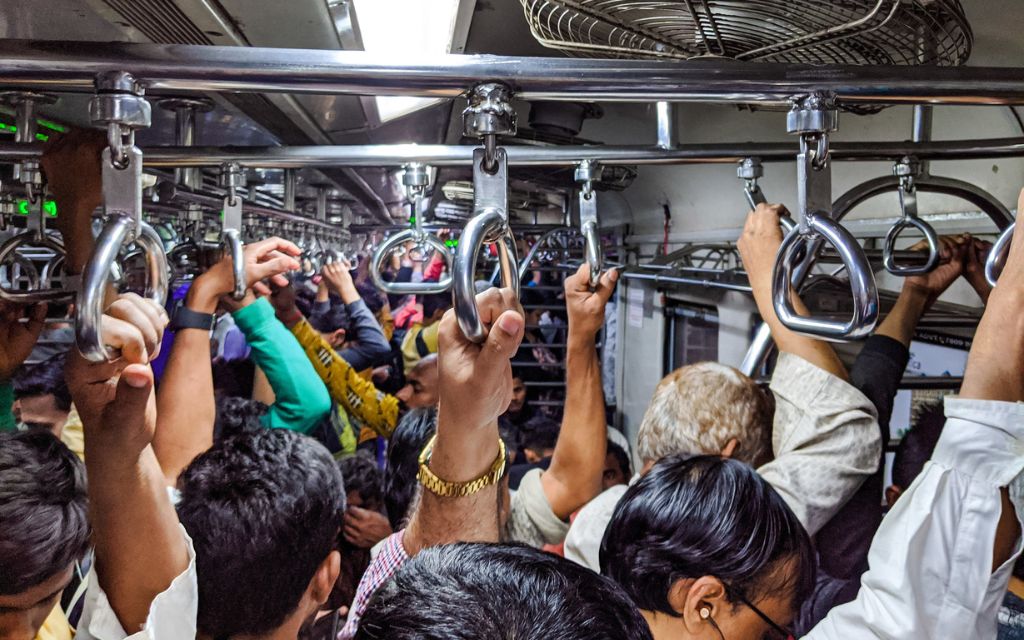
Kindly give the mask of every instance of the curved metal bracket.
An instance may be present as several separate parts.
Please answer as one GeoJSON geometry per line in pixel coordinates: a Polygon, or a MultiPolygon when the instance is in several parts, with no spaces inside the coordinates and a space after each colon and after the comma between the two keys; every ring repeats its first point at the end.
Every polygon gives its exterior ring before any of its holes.
{"type": "Polygon", "coordinates": [[[999,277],[1005,265],[1015,228],[1014,222],[1003,231],[996,242],[991,249],[985,263],[985,276],[990,286],[995,287],[999,277]]]}
{"type": "MultiPolygon", "coordinates": [[[[1014,222],[1013,216],[1007,208],[990,194],[977,186],[961,180],[932,176],[922,176],[914,180],[917,192],[937,193],[960,198],[975,205],[990,217],[1001,231],[1014,222]]],[[[837,199],[833,205],[833,219],[840,220],[854,208],[865,201],[883,193],[899,190],[899,178],[895,176],[884,176],[864,183],[852,188],[837,199]]]]}
{"type": "Polygon", "coordinates": [[[870,335],[878,321],[879,311],[877,291],[870,266],[854,236],[836,221],[824,214],[807,214],[799,227],[787,235],[779,249],[773,274],[773,306],[781,322],[788,328],[829,340],[859,339],[870,335]],[[790,285],[795,265],[800,262],[796,259],[803,246],[819,236],[835,247],[849,275],[853,306],[852,317],[845,323],[801,316],[794,310],[791,295],[792,289],[790,285]]]}
{"type": "Polygon", "coordinates": [[[597,210],[597,192],[580,191],[579,198],[581,232],[585,241],[585,260],[590,269],[589,282],[591,289],[596,288],[599,282],[603,265],[603,256],[598,228],[599,224],[597,210]]]}
{"type": "Polygon", "coordinates": [[[440,239],[430,234],[417,234],[416,229],[407,229],[392,236],[378,247],[372,258],[369,271],[370,276],[375,286],[385,293],[403,295],[412,295],[444,293],[452,287],[452,256],[440,239]],[[424,243],[440,253],[443,257],[447,266],[447,271],[438,282],[389,282],[383,279],[382,275],[386,260],[396,248],[409,241],[424,243]]]}

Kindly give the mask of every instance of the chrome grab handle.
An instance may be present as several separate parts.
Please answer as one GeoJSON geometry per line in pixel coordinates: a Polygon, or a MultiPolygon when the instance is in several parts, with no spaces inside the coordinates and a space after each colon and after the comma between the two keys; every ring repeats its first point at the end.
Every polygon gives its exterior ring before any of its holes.
{"type": "Polygon", "coordinates": [[[537,255],[541,247],[551,238],[559,234],[572,231],[572,227],[559,227],[554,229],[547,231],[536,240],[529,250],[526,256],[519,265],[518,276],[521,281],[529,270],[529,267],[537,255]]]}
{"type": "Polygon", "coordinates": [[[582,186],[579,193],[579,215],[580,227],[585,243],[585,260],[590,269],[589,284],[591,289],[596,288],[599,282],[603,263],[603,256],[600,243],[598,211],[597,206],[597,195],[593,187],[593,182],[600,179],[602,175],[602,169],[599,163],[584,160],[577,168],[575,178],[582,186]]]}
{"type": "Polygon", "coordinates": [[[870,266],[854,236],[837,222],[826,215],[818,213],[806,214],[800,226],[788,234],[781,245],[776,259],[772,287],[773,306],[779,319],[787,328],[807,334],[831,340],[860,339],[870,335],[878,319],[879,307],[876,287],[870,266]],[[791,286],[794,268],[799,261],[795,259],[802,248],[820,236],[836,249],[849,275],[853,306],[852,317],[845,323],[801,316],[794,310],[791,295],[793,290],[791,286]]]}
{"type": "Polygon", "coordinates": [[[119,353],[107,346],[103,338],[101,327],[107,285],[112,268],[123,245],[134,242],[146,253],[148,282],[145,295],[162,306],[165,302],[169,283],[167,259],[160,237],[152,227],[141,220],[142,208],[142,153],[136,146],[129,146],[120,151],[128,163],[121,169],[113,163],[110,147],[104,149],[102,156],[104,207],[107,220],[97,239],[95,250],[85,267],[76,303],[76,345],[83,357],[92,362],[101,362],[116,359],[119,353]]]}
{"type": "MultiPolygon", "coordinates": [[[[63,244],[47,235],[43,193],[30,194],[30,201],[35,208],[28,220],[27,230],[11,237],[0,246],[0,265],[6,262],[21,248],[29,245],[50,250],[57,254],[53,257],[63,259],[66,253],[63,244]]],[[[37,277],[30,290],[26,291],[11,290],[0,287],[0,300],[23,304],[46,303],[60,301],[70,301],[74,295],[74,291],[67,288],[54,289],[51,285],[51,266],[49,262],[42,278],[37,277]]]]}
{"type": "Polygon", "coordinates": [[[244,255],[244,246],[238,229],[226,229],[222,231],[222,243],[231,256],[233,270],[234,284],[234,288],[232,292],[232,297],[236,300],[242,300],[245,296],[247,291],[248,285],[246,278],[244,255]]]}
{"type": "Polygon", "coordinates": [[[231,256],[234,280],[234,287],[231,296],[236,300],[241,300],[245,297],[248,287],[245,269],[244,254],[244,246],[241,235],[243,219],[242,212],[242,200],[236,190],[245,184],[245,177],[240,166],[235,163],[226,163],[221,169],[219,180],[220,185],[228,190],[223,202],[223,213],[221,241],[225,251],[231,256]]]}
{"type": "Polygon", "coordinates": [[[603,268],[603,255],[596,221],[583,222],[581,229],[585,242],[585,258],[590,270],[590,284],[591,288],[596,288],[600,279],[601,272],[603,268]]]}
{"type": "Polygon", "coordinates": [[[518,299],[519,295],[519,282],[517,264],[517,251],[514,239],[503,215],[499,211],[491,209],[475,216],[467,223],[459,242],[455,261],[453,289],[454,306],[460,328],[469,340],[481,344],[486,338],[487,332],[480,320],[479,313],[476,305],[475,268],[482,246],[497,242],[502,287],[511,287],[518,299]]]}
{"type": "Polygon", "coordinates": [[[372,258],[369,272],[374,285],[383,292],[391,294],[408,295],[431,294],[444,293],[452,287],[453,280],[451,275],[452,267],[452,259],[451,254],[440,239],[428,233],[419,233],[414,229],[407,229],[390,237],[378,247],[372,258]],[[382,276],[386,261],[394,250],[409,241],[426,244],[438,252],[444,259],[447,266],[447,271],[438,282],[389,282],[384,280],[382,276]]]}
{"type": "Polygon", "coordinates": [[[917,194],[912,165],[909,160],[896,164],[896,172],[900,179],[898,191],[902,212],[902,216],[886,234],[883,250],[883,267],[890,273],[897,276],[910,276],[926,274],[935,269],[940,260],[940,245],[938,236],[933,227],[918,216],[917,194]],[[928,256],[924,265],[917,266],[897,265],[895,257],[895,243],[900,234],[907,228],[917,229],[923,234],[928,244],[928,256]]]}
{"type": "Polygon", "coordinates": [[[1015,223],[1011,223],[1001,234],[991,249],[985,263],[985,278],[992,287],[995,287],[1003,269],[1004,268],[1015,227],[1015,223]]]}
{"type": "Polygon", "coordinates": [[[485,167],[488,153],[482,148],[474,149],[474,216],[467,224],[459,241],[453,268],[453,294],[455,311],[461,329],[469,340],[480,344],[486,339],[487,331],[480,320],[476,299],[475,281],[477,260],[484,244],[497,243],[502,286],[511,288],[518,299],[520,287],[517,250],[514,237],[508,224],[508,170],[507,155],[504,148],[499,147],[493,150],[494,171],[490,174],[485,167]]]}
{"type": "MultiPolygon", "coordinates": [[[[11,290],[0,287],[0,300],[23,304],[46,303],[60,301],[69,301],[75,295],[73,290],[51,288],[50,283],[52,275],[48,269],[43,277],[36,275],[33,289],[28,291],[21,291],[11,290]]],[[[64,257],[64,247],[60,242],[48,237],[38,238],[35,232],[29,231],[11,237],[0,246],[0,264],[7,262],[22,246],[31,245],[52,250],[60,257],[64,257]]]]}

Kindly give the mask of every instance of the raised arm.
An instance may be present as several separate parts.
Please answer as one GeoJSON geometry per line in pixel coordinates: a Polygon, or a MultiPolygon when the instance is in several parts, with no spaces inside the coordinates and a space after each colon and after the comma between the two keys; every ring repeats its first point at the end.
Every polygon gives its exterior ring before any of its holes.
{"type": "Polygon", "coordinates": [[[283,428],[301,432],[308,432],[331,411],[331,397],[313,366],[305,356],[303,349],[296,339],[276,318],[274,308],[266,298],[256,299],[251,291],[232,314],[240,330],[244,333],[252,351],[252,359],[264,372],[274,392],[275,401],[261,421],[269,428],[283,428]]]}
{"type": "Polygon", "coordinates": [[[391,348],[380,326],[361,297],[352,279],[351,266],[346,260],[326,265],[323,270],[323,277],[329,289],[341,298],[346,307],[349,319],[348,334],[345,339],[350,345],[340,351],[339,355],[355,370],[359,371],[385,363],[390,359],[391,348]]]}
{"type": "MultiPolygon", "coordinates": [[[[212,446],[216,409],[210,360],[210,333],[207,327],[176,326],[172,350],[169,356],[157,399],[157,428],[153,441],[153,448],[163,470],[168,486],[175,486],[179,474],[198,455],[212,446]]],[[[248,287],[268,277],[287,282],[281,274],[299,267],[296,258],[302,251],[295,245],[276,237],[246,245],[244,252],[248,287]]],[[[220,300],[233,290],[233,273],[230,255],[225,255],[220,261],[195,280],[186,297],[184,307],[191,312],[210,315],[210,323],[220,300]]]]}
{"type": "Polygon", "coordinates": [[[603,324],[605,307],[614,289],[619,274],[615,270],[604,272],[595,291],[589,289],[589,267],[584,263],[575,274],[565,280],[566,303],[569,320],[566,363],[566,398],[561,428],[549,468],[540,476],[543,489],[553,513],[563,520],[601,492],[601,483],[607,445],[605,407],[601,378],[601,366],[594,341],[603,324]]]}
{"type": "Polygon", "coordinates": [[[12,409],[14,398],[11,380],[15,372],[31,353],[45,324],[46,304],[36,305],[27,308],[22,306],[0,301],[0,430],[13,430],[15,425],[12,409]],[[27,312],[28,316],[27,321],[22,322],[22,317],[27,312]]]}
{"type": "MultiPolygon", "coordinates": [[[[497,420],[511,402],[512,379],[510,358],[516,352],[523,337],[525,322],[517,299],[510,289],[490,289],[476,297],[481,320],[489,329],[486,341],[482,344],[471,343],[462,334],[453,311],[448,311],[442,320],[439,335],[439,398],[436,441],[426,466],[433,475],[446,483],[468,483],[487,475],[499,460],[499,438],[497,420]]],[[[498,483],[492,481],[475,491],[461,497],[444,497],[424,485],[419,507],[413,515],[404,537],[404,547],[411,556],[424,547],[459,541],[499,542],[498,483]]]]}
{"type": "MultiPolygon", "coordinates": [[[[850,370],[850,383],[862,392],[875,407],[878,417],[878,436],[881,443],[888,440],[893,404],[910,357],[909,347],[917,325],[924,313],[962,273],[966,239],[959,237],[941,237],[941,261],[938,267],[928,274],[905,278],[898,300],[871,337],[867,339],[850,370]]],[[[821,566],[831,577],[844,579],[864,571],[871,540],[877,530],[883,515],[882,506],[878,498],[884,490],[884,467],[880,458],[877,471],[867,478],[854,495],[818,533],[820,539],[829,541],[818,550],[821,566]]],[[[911,249],[924,249],[928,245],[921,243],[911,249]]]]}
{"type": "MultiPolygon", "coordinates": [[[[1014,551],[1020,536],[1019,513],[1024,504],[1019,478],[1024,468],[1024,410],[1020,403],[1024,398],[1024,319],[1019,312],[1024,298],[1024,231],[1017,231],[999,285],[992,294],[974,340],[960,397],[946,399],[947,422],[930,462],[882,522],[869,553],[870,570],[863,576],[861,590],[854,602],[835,609],[807,637],[834,640],[853,637],[892,638],[995,638],[997,613],[1011,573],[1014,551]]],[[[1024,207],[1024,192],[1019,205],[1024,207]]]]}
{"type": "MultiPolygon", "coordinates": [[[[152,371],[147,363],[157,354],[160,337],[168,319],[161,306],[130,293],[119,297],[104,314],[101,326],[106,343],[121,351],[121,358],[113,363],[90,364],[74,351],[70,354],[66,372],[69,389],[82,420],[85,434],[90,519],[94,531],[95,567],[101,587],[122,628],[131,634],[145,626],[155,599],[190,565],[189,551],[165,487],[165,480],[151,446],[156,421],[152,371]]],[[[183,628],[188,628],[188,621],[182,620],[183,628]]]]}
{"type": "MultiPolygon", "coordinates": [[[[767,323],[779,351],[793,354],[836,376],[844,379],[848,377],[847,371],[832,347],[824,341],[795,333],[784,326],[777,317],[772,302],[772,276],[776,257],[783,238],[779,220],[786,208],[781,205],[760,204],[748,214],[744,228],[737,245],[753,291],[753,295],[762,319],[767,323]]],[[[802,315],[807,315],[807,310],[795,292],[793,298],[794,308],[802,315]]]]}

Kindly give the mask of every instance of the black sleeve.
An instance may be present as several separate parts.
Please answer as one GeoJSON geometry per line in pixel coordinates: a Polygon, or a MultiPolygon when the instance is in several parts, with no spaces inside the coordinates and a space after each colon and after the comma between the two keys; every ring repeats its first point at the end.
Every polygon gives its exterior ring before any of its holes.
{"type": "Polygon", "coordinates": [[[882,503],[884,475],[884,447],[889,438],[889,426],[895,397],[909,360],[909,350],[900,342],[886,336],[872,336],[866,342],[850,371],[851,383],[873,402],[877,410],[883,451],[877,472],[869,477],[849,501],[816,535],[822,570],[837,579],[856,578],[867,569],[867,555],[872,540],[882,518],[882,503]]]}

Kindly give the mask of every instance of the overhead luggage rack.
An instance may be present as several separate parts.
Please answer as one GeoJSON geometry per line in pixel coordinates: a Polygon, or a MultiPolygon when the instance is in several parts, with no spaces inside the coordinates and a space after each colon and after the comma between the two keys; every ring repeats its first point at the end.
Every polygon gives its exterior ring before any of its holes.
{"type": "Polygon", "coordinates": [[[973,35],[959,0],[684,0],[521,0],[532,31],[540,44],[580,57],[679,59],[712,56],[754,62],[809,64],[961,66],[971,54],[973,35]]]}

